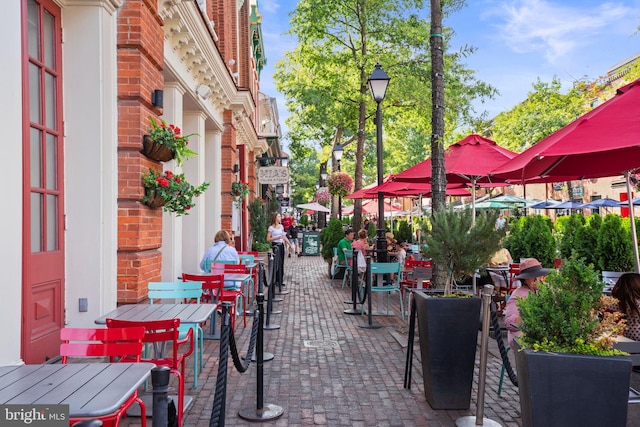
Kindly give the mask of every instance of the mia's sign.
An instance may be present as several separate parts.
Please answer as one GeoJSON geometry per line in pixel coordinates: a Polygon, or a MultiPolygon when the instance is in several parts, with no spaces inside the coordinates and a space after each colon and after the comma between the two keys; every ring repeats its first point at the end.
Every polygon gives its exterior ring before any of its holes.
{"type": "Polygon", "coordinates": [[[289,182],[289,171],[287,167],[283,166],[271,166],[267,167],[260,167],[258,170],[258,180],[260,184],[285,184],[289,182]]]}

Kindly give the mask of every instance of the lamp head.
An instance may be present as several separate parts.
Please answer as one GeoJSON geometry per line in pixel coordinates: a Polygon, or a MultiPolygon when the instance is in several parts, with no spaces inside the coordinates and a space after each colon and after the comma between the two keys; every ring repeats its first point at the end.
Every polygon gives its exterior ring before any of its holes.
{"type": "Polygon", "coordinates": [[[337,161],[340,162],[343,156],[344,149],[340,143],[336,143],[335,147],[333,149],[333,153],[337,161]]]}
{"type": "Polygon", "coordinates": [[[382,68],[380,64],[376,64],[374,70],[371,74],[368,79],[368,84],[373,98],[375,102],[380,103],[384,99],[389,82],[390,78],[382,68]]]}
{"type": "Polygon", "coordinates": [[[327,170],[326,168],[326,164],[323,163],[320,168],[320,176],[322,180],[326,180],[328,176],[327,170]]]}

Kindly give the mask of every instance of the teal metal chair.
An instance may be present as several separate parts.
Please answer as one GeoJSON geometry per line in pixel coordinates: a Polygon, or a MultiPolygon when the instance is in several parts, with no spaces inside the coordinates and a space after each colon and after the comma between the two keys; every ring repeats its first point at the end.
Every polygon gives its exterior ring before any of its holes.
{"type": "MultiPolygon", "coordinates": [[[[169,299],[173,299],[177,302],[184,302],[189,303],[193,300],[200,305],[202,294],[203,282],[186,282],[181,281],[177,282],[149,282],[148,287],[148,296],[152,305],[155,299],[165,300],[169,299]]],[[[194,340],[195,344],[194,359],[194,383],[193,387],[197,388],[197,382],[201,361],[203,361],[204,335],[202,328],[199,324],[189,324],[181,323],[179,329],[179,339],[183,339],[187,336],[190,329],[193,329],[194,340]]]]}
{"type": "Polygon", "coordinates": [[[344,251],[345,259],[345,272],[343,276],[342,285],[342,289],[344,289],[346,281],[349,285],[352,281],[347,281],[347,278],[351,276],[353,269],[352,270],[353,262],[353,250],[346,250],[344,251]]]}
{"type": "MultiPolygon", "coordinates": [[[[369,282],[371,285],[371,299],[374,293],[384,292],[387,293],[387,314],[389,314],[390,298],[391,292],[398,292],[402,319],[404,322],[404,310],[400,284],[401,268],[401,263],[396,262],[390,263],[383,263],[373,262],[370,267],[369,282]],[[374,286],[374,276],[378,275],[378,281],[377,286],[374,286]],[[385,284],[384,279],[387,275],[387,281],[385,284]]],[[[364,304],[362,304],[361,312],[364,314],[364,304]]]]}
{"type": "Polygon", "coordinates": [[[333,247],[333,257],[331,275],[331,286],[333,286],[333,282],[339,270],[347,267],[348,266],[344,263],[339,262],[338,253],[338,249],[337,247],[333,247]]]}
{"type": "Polygon", "coordinates": [[[250,305],[255,298],[256,293],[256,289],[257,265],[255,261],[255,255],[251,254],[239,254],[240,264],[246,265],[248,266],[249,274],[251,274],[251,278],[249,282],[249,286],[248,290],[251,291],[247,293],[247,304],[250,305]]]}

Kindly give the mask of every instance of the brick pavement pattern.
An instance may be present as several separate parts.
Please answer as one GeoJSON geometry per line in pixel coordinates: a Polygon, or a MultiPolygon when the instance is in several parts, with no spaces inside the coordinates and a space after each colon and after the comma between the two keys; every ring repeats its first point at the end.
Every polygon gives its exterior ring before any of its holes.
{"type": "MultiPolygon", "coordinates": [[[[271,324],[281,325],[279,329],[264,331],[264,351],[274,353],[274,359],[264,364],[264,403],[281,406],[285,411],[279,419],[266,422],[248,422],[237,415],[242,408],[256,408],[256,371],[254,363],[244,374],[237,372],[229,356],[225,419],[225,426],[269,425],[282,426],[416,426],[445,427],[454,426],[459,417],[476,415],[479,351],[477,355],[471,409],[461,411],[433,410],[426,401],[423,392],[419,346],[416,335],[411,390],[403,389],[408,323],[401,321],[398,297],[391,297],[393,316],[375,316],[373,321],[382,325],[380,329],[366,329],[358,326],[367,322],[367,316],[343,314],[344,310],[351,307],[343,302],[351,299],[351,288],[341,289],[341,280],[335,280],[332,287],[326,262],[318,256],[286,258],[284,280],[288,294],[282,296],[283,301],[274,303],[274,310],[282,310],[282,314],[271,316],[271,324]]],[[[495,340],[490,339],[487,369],[484,416],[507,427],[520,426],[518,392],[506,376],[501,397],[496,395],[501,366],[495,340]]],[[[191,389],[193,371],[189,367],[185,381],[187,394],[194,397],[194,402],[185,414],[185,427],[208,426],[214,397],[219,355],[219,341],[205,341],[205,367],[200,373],[198,390],[191,389]]],[[[251,330],[250,323],[245,330],[240,321],[235,336],[239,351],[246,352],[251,330]]],[[[124,426],[140,426],[140,419],[128,417],[120,424],[124,426]]]]}

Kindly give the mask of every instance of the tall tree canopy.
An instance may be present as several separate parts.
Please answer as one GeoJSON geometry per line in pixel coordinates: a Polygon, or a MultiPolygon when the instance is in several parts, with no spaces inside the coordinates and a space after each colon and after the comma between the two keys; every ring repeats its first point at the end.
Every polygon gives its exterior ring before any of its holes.
{"type": "MultiPolygon", "coordinates": [[[[301,0],[291,16],[290,33],[298,37],[299,43],[294,50],[286,53],[284,60],[276,64],[276,88],[285,95],[287,107],[291,114],[288,121],[291,154],[295,157],[307,146],[329,147],[321,152],[320,161],[327,160],[335,143],[339,142],[346,147],[341,169],[354,173],[355,190],[362,188],[364,176],[370,183],[375,175],[375,126],[373,120],[375,105],[368,92],[367,79],[377,61],[392,79],[382,105],[384,122],[385,174],[402,170],[429,156],[431,129],[431,98],[428,5],[422,0],[301,0]]],[[[446,112],[447,129],[451,131],[475,115],[471,102],[478,98],[492,97],[496,92],[492,87],[476,79],[474,71],[466,68],[462,60],[474,50],[468,46],[459,52],[446,52],[447,43],[453,32],[444,28],[446,112]]],[[[463,0],[447,0],[443,4],[445,16],[463,6],[463,0]]],[[[356,202],[354,224],[360,223],[360,203],[356,202]]]]}

